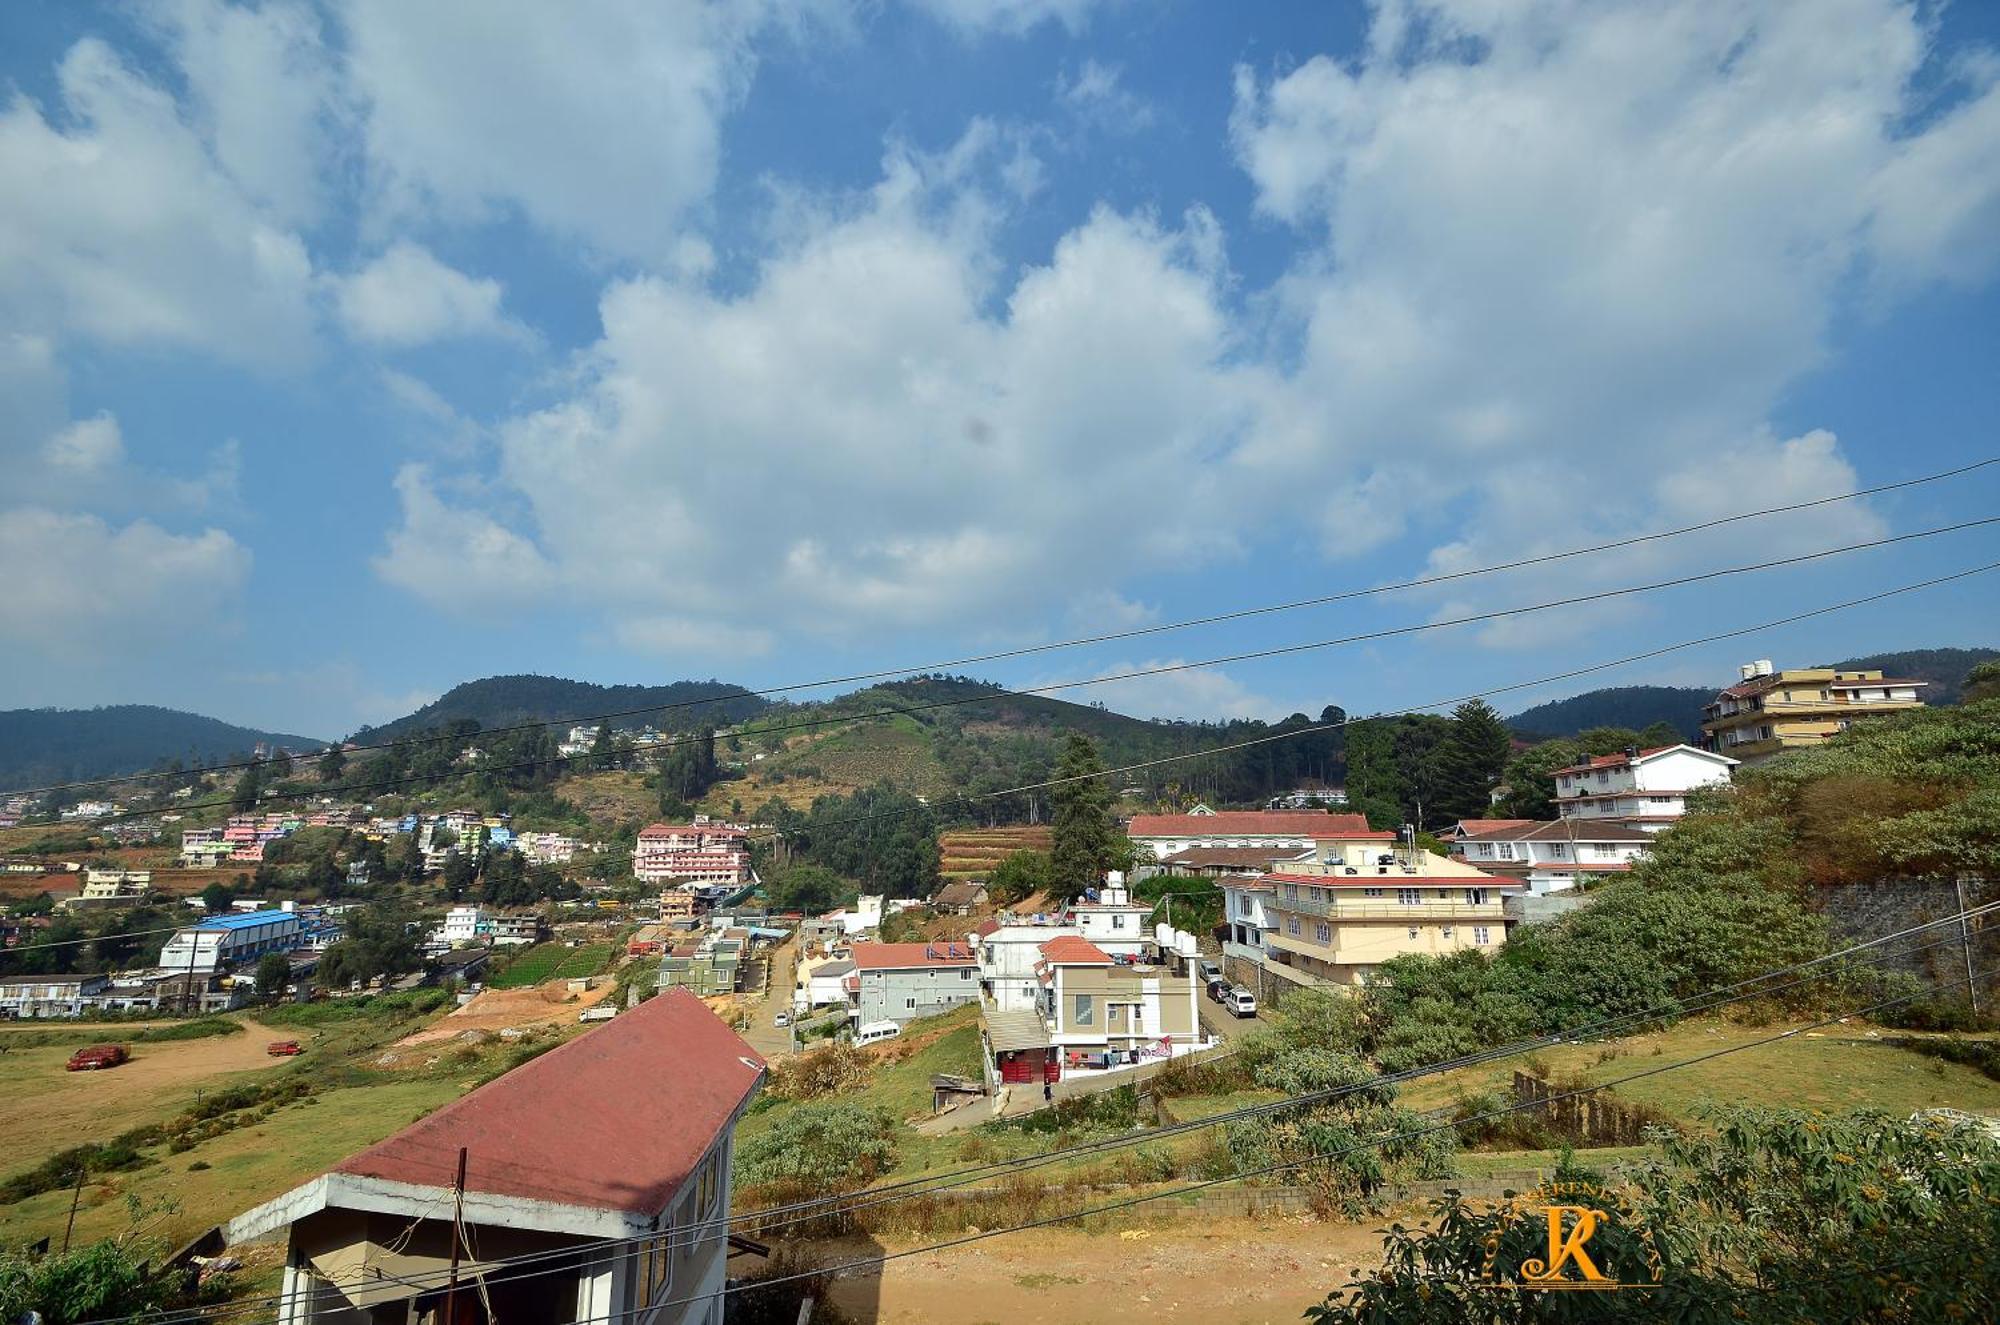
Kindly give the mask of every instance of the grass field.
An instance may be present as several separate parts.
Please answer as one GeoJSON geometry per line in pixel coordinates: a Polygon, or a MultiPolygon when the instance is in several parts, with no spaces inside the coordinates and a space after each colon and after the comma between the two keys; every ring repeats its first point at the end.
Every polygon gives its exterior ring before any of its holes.
{"type": "Polygon", "coordinates": [[[593,944],[570,948],[558,943],[550,942],[526,949],[500,972],[491,976],[486,983],[496,989],[520,988],[559,978],[579,978],[600,973],[613,954],[612,945],[593,944]]]}

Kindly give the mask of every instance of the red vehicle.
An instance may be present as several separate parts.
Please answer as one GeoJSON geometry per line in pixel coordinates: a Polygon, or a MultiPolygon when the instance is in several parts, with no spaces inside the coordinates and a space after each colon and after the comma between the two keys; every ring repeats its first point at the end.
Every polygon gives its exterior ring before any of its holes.
{"type": "Polygon", "coordinates": [[[95,1045],[78,1050],[67,1062],[66,1071],[100,1070],[117,1066],[129,1061],[129,1051],[124,1045],[95,1045]]]}
{"type": "Polygon", "coordinates": [[[272,1056],[296,1056],[303,1052],[302,1047],[297,1040],[285,1040],[270,1043],[267,1047],[267,1053],[272,1056]]]}

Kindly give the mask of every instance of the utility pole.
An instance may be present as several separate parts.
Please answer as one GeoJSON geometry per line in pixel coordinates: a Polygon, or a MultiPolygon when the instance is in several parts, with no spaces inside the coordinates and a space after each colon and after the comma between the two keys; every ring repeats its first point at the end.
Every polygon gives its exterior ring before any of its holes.
{"type": "Polygon", "coordinates": [[[447,1293],[445,1301],[444,1325],[457,1325],[456,1299],[460,1261],[463,1199],[468,1155],[467,1148],[460,1147],[454,1189],[454,1211],[451,1235],[451,1245],[447,1293]]]}
{"type": "Polygon", "coordinates": [[[1962,951],[1967,982],[1968,997],[1973,1015],[1978,1016],[1980,1011],[1969,941],[1969,931],[1966,913],[1967,908],[1963,876],[1955,877],[1955,887],[1958,906],[1962,951]]]}
{"type": "Polygon", "coordinates": [[[86,1169],[80,1164],[78,1168],[62,1246],[62,1253],[66,1254],[69,1249],[75,1220],[86,1175],[86,1169]]]}

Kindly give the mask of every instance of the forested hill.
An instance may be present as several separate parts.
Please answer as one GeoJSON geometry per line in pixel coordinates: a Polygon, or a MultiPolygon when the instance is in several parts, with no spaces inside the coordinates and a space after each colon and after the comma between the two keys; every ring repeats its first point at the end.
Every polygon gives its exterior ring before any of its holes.
{"type": "Polygon", "coordinates": [[[1506,720],[1513,732],[1528,737],[1568,737],[1593,728],[1614,727],[1642,730],[1660,721],[1669,724],[1691,743],[1699,738],[1702,707],[1715,695],[1712,688],[1639,685],[1602,689],[1532,707],[1506,720]]]}
{"type": "Polygon", "coordinates": [[[1965,675],[1979,663],[2000,658],[2000,650],[1989,648],[1939,648],[1892,652],[1850,659],[1830,665],[1845,669],[1880,669],[1889,677],[1923,680],[1931,684],[1921,692],[1927,703],[1934,705],[1959,703],[1965,675]]]}
{"type": "Polygon", "coordinates": [[[0,790],[104,777],[144,770],[176,759],[184,765],[225,760],[232,755],[247,755],[259,742],[305,752],[326,743],[315,738],[245,728],[197,714],[148,705],[119,705],[88,709],[29,709],[0,711],[0,790]]]}
{"type": "Polygon", "coordinates": [[[374,744],[410,737],[463,720],[476,721],[482,729],[536,721],[556,723],[599,713],[656,708],[611,721],[615,729],[637,729],[649,724],[662,731],[685,731],[743,721],[763,711],[768,703],[740,686],[718,681],[680,681],[658,686],[604,685],[540,675],[495,676],[460,684],[435,701],[396,721],[355,732],[353,740],[374,744]]]}

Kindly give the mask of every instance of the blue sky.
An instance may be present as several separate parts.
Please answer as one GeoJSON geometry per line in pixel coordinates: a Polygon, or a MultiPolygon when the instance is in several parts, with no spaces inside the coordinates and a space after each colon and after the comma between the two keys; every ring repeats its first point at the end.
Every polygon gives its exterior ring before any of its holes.
{"type": "MultiPolygon", "coordinates": [[[[816,0],[812,4],[178,3],[100,6],[27,0],[0,8],[0,179],[0,650],[0,707],[155,702],[320,736],[395,716],[466,678],[530,670],[616,683],[716,676],[758,686],[958,656],[1480,565],[1905,478],[2000,453],[2000,14],[1983,4],[1389,1],[1374,6],[1129,0],[816,0]]],[[[1549,673],[1997,559],[1988,529],[1614,604],[1073,692],[1134,713],[1209,717],[1411,705],[1549,673]]],[[[2000,469],[1962,480],[1555,567],[976,669],[1030,685],[1391,627],[1907,532],[1993,511],[2000,469]]],[[[1498,701],[1504,711],[1597,683],[1722,683],[1752,656],[1796,664],[1897,647],[1995,643],[2000,575],[1498,701]]]]}

